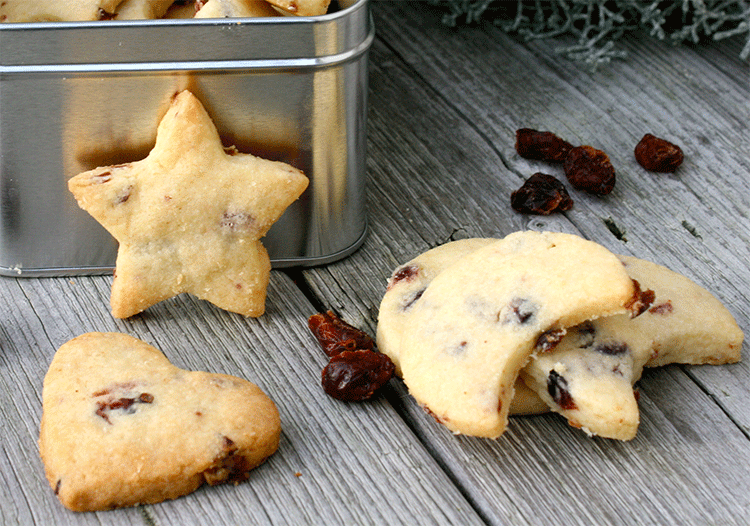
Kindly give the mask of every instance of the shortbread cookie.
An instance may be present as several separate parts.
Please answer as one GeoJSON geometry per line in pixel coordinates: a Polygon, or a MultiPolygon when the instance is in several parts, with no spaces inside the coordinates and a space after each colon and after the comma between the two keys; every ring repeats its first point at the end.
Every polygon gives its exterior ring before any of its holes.
{"type": "Polygon", "coordinates": [[[566,417],[571,426],[583,429],[587,434],[627,441],[635,436],[639,422],[639,409],[632,385],[640,372],[648,354],[648,336],[631,330],[632,320],[626,315],[617,315],[585,323],[571,329],[552,352],[538,354],[520,373],[524,382],[542,398],[552,410],[566,417]]]}
{"type": "Polygon", "coordinates": [[[632,385],[640,378],[644,366],[656,366],[671,363],[706,364],[725,364],[739,361],[744,336],[730,312],[710,293],[687,278],[662,266],[632,257],[621,256],[627,273],[644,287],[654,291],[655,298],[649,310],[634,319],[622,315],[602,318],[572,329],[551,352],[539,353],[521,372],[523,379],[555,411],[566,417],[571,425],[582,428],[589,433],[609,438],[628,440],[635,437],[639,423],[639,409],[632,385]]]}
{"type": "MultiPolygon", "coordinates": [[[[390,357],[396,368],[396,375],[401,375],[399,356],[402,335],[412,327],[410,316],[424,291],[433,279],[441,272],[466,255],[497,241],[491,238],[472,238],[445,243],[427,251],[394,270],[388,282],[387,289],[380,304],[376,338],[378,350],[390,357]]],[[[548,406],[520,380],[515,383],[515,393],[511,402],[510,414],[535,414],[548,411],[548,406]]]]}
{"type": "Polygon", "coordinates": [[[627,312],[627,306],[633,302],[636,288],[618,258],[600,245],[569,234],[526,231],[516,233],[469,254],[436,276],[423,293],[411,316],[411,329],[404,333],[399,357],[403,379],[413,396],[450,429],[456,433],[497,438],[505,429],[516,378],[536,347],[559,337],[565,329],[593,318],[627,312]]]}
{"type": "Polygon", "coordinates": [[[620,256],[629,275],[647,285],[655,291],[656,297],[649,311],[636,319],[641,330],[652,335],[651,355],[645,365],[650,368],[674,363],[683,364],[710,364],[717,365],[739,362],[744,335],[730,311],[714,295],[685,276],[655,263],[627,256],[620,256]]]}
{"type": "Polygon", "coordinates": [[[268,254],[259,240],[292,202],[298,198],[308,185],[308,180],[301,171],[286,164],[224,149],[216,129],[202,105],[189,91],[183,91],[174,100],[158,127],[156,145],[147,157],[140,161],[95,169],[75,176],[69,182],[69,187],[79,204],[107,229],[119,242],[111,299],[112,315],[126,319],[158,302],[184,292],[191,293],[223,309],[249,316],[260,316],[264,311],[270,264],[268,254]]]}
{"type": "Polygon", "coordinates": [[[250,471],[277,450],[280,433],[279,414],[273,402],[254,384],[232,376],[183,370],[171,364],[159,350],[130,336],[113,333],[88,333],[67,342],[55,354],[44,381],[43,406],[39,444],[47,478],[56,495],[67,508],[76,511],[103,510],[145,503],[154,503],[188,494],[206,482],[212,485],[247,480],[250,471]]]}
{"type": "Polygon", "coordinates": [[[241,17],[266,17],[279,16],[279,14],[269,3],[264,0],[208,0],[195,15],[195,18],[218,18],[241,17]]]}
{"type": "Polygon", "coordinates": [[[326,13],[330,4],[331,0],[268,0],[269,3],[277,7],[287,13],[298,16],[315,16],[322,15],[326,13]]]}
{"type": "Polygon", "coordinates": [[[123,0],[117,9],[115,18],[118,20],[131,20],[154,19],[160,18],[165,15],[168,9],[174,2],[174,0],[123,0]]]}
{"type": "Polygon", "coordinates": [[[29,22],[91,21],[106,19],[113,17],[117,7],[122,0],[2,0],[0,4],[0,22],[16,23],[29,22]]]}

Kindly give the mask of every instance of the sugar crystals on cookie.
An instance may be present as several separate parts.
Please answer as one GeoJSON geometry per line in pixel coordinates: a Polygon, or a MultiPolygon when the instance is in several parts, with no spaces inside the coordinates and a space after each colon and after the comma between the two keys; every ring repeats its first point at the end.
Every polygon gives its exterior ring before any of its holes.
{"type": "Polygon", "coordinates": [[[156,144],[147,157],[141,161],[89,170],[70,179],[69,188],[82,208],[88,212],[118,240],[119,246],[111,297],[112,314],[119,318],[129,317],[161,301],[184,292],[191,293],[223,309],[249,316],[263,315],[270,272],[270,259],[260,240],[289,205],[299,197],[308,185],[308,179],[301,171],[285,163],[270,161],[224,148],[214,124],[196,97],[187,90],[177,95],[158,126],[156,144]]]}

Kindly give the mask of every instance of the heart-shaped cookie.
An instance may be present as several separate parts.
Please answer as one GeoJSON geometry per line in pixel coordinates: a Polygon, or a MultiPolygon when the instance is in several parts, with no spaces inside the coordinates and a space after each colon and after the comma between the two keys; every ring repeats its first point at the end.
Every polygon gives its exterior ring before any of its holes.
{"type": "Polygon", "coordinates": [[[44,381],[43,406],[39,445],[48,481],[62,503],[73,511],[91,511],[158,502],[188,494],[206,482],[212,485],[246,480],[251,470],[277,450],[280,432],[280,419],[275,405],[255,384],[233,376],[183,370],[175,366],[157,349],[128,335],[113,333],[88,333],[67,342],[55,354],[44,381]]]}

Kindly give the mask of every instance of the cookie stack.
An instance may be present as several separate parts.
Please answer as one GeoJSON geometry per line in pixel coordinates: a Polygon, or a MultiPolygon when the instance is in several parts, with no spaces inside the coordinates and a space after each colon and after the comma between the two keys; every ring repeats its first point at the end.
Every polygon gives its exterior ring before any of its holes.
{"type": "Polygon", "coordinates": [[[640,419],[633,387],[644,367],[672,363],[721,364],[739,361],[743,335],[730,313],[713,295],[685,277],[653,263],[630,257],[616,256],[599,245],[570,234],[527,232],[514,233],[502,239],[470,239],[452,242],[427,251],[394,271],[380,306],[377,337],[378,348],[392,359],[412,395],[438,420],[455,433],[495,438],[505,431],[508,414],[529,414],[552,410],[566,417],[571,425],[593,435],[624,440],[634,438],[640,419]]]}

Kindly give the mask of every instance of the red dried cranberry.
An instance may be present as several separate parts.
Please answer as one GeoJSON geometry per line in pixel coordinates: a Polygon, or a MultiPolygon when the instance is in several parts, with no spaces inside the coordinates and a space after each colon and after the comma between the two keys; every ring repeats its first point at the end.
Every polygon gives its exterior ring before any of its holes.
{"type": "Polygon", "coordinates": [[[502,320],[503,323],[513,323],[521,325],[532,323],[534,317],[539,310],[539,306],[530,300],[517,297],[512,299],[508,305],[508,310],[502,320]]]}
{"type": "Polygon", "coordinates": [[[572,208],[573,201],[562,182],[551,175],[542,173],[535,173],[525,181],[522,186],[511,194],[511,205],[514,210],[523,213],[547,215],[557,211],[566,211],[572,208]]]}
{"type": "Polygon", "coordinates": [[[635,318],[650,308],[651,305],[655,299],[655,293],[652,289],[642,290],[640,284],[637,280],[633,279],[632,281],[634,286],[634,293],[632,297],[624,306],[630,311],[631,318],[635,318]]]}
{"type": "Polygon", "coordinates": [[[634,152],[637,162],[647,170],[658,172],[674,172],[682,164],[684,157],[683,153],[680,147],[664,139],[655,136],[651,134],[646,134],[636,146],[634,152]]]}
{"type": "Polygon", "coordinates": [[[535,346],[535,350],[539,352],[550,352],[558,345],[566,333],[566,329],[551,329],[542,333],[537,340],[535,346]]]}
{"type": "Polygon", "coordinates": [[[551,370],[548,376],[547,385],[548,392],[558,406],[565,410],[575,410],[577,407],[568,389],[568,384],[566,379],[554,370],[551,370]]]}
{"type": "MultiPolygon", "coordinates": [[[[109,411],[122,410],[124,414],[133,414],[137,408],[133,405],[141,403],[150,404],[154,402],[154,396],[149,393],[141,393],[139,396],[131,398],[125,397],[115,399],[111,398],[105,401],[98,401],[95,413],[111,425],[112,423],[109,417],[109,411]]],[[[105,390],[101,392],[106,394],[105,390]]],[[[96,392],[94,396],[97,396],[96,392]]]]}
{"type": "Polygon", "coordinates": [[[387,288],[389,290],[394,286],[399,283],[403,281],[410,282],[415,279],[419,272],[419,267],[413,264],[411,265],[406,265],[399,268],[394,272],[390,279],[388,283],[387,288]]]}
{"type": "Polygon", "coordinates": [[[584,145],[573,148],[565,159],[563,167],[568,180],[574,187],[594,194],[603,195],[609,194],[615,186],[616,178],[614,169],[606,153],[593,147],[584,145]]]}
{"type": "Polygon", "coordinates": [[[334,356],[344,351],[350,351],[366,349],[373,349],[375,345],[374,340],[369,335],[345,322],[342,320],[331,311],[324,313],[319,313],[311,316],[308,320],[308,326],[321,345],[325,353],[330,357],[334,356]]]}
{"type": "Polygon", "coordinates": [[[224,483],[238,483],[243,482],[248,479],[252,468],[250,461],[245,455],[241,454],[235,442],[228,437],[223,436],[222,452],[214,458],[211,466],[203,472],[204,479],[208,484],[213,486],[224,483]]]}
{"type": "Polygon", "coordinates": [[[649,313],[661,315],[671,314],[673,311],[673,306],[670,299],[666,301],[661,303],[653,306],[649,309],[649,313]]]}
{"type": "Polygon", "coordinates": [[[371,350],[359,350],[357,351],[345,351],[331,358],[330,363],[322,370],[322,385],[325,392],[331,397],[346,401],[361,401],[369,399],[377,390],[390,380],[395,371],[395,366],[388,356],[371,350]]]}
{"type": "Polygon", "coordinates": [[[527,159],[540,160],[550,162],[562,162],[567,156],[573,146],[553,133],[548,131],[539,131],[527,128],[523,128],[516,131],[516,141],[515,148],[519,155],[527,159]]]}
{"type": "Polygon", "coordinates": [[[605,343],[601,343],[594,347],[595,351],[605,355],[614,356],[621,355],[626,353],[630,350],[626,342],[607,342],[605,343]]]}

